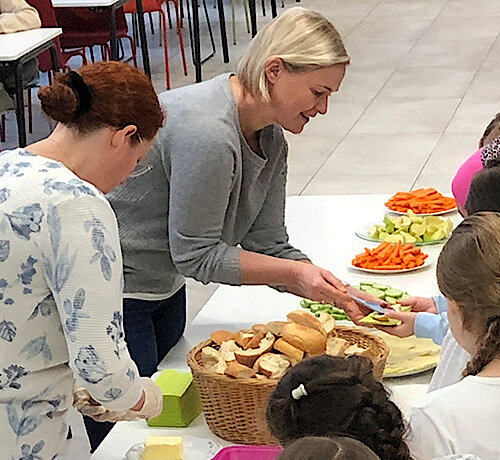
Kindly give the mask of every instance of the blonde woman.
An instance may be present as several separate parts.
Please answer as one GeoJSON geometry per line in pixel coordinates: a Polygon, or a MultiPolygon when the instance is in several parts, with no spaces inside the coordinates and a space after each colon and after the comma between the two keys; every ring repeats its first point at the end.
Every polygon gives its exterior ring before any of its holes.
{"type": "Polygon", "coordinates": [[[142,375],[151,375],[159,362],[182,335],[185,324],[185,277],[194,278],[204,283],[215,282],[233,285],[268,285],[308,298],[337,303],[356,319],[360,316],[357,306],[346,297],[344,285],[328,271],[313,264],[308,257],[290,244],[284,223],[287,146],[282,130],[299,134],[311,118],[327,112],[329,95],[339,89],[350,59],[334,26],[321,14],[302,8],[292,8],[271,22],[258,33],[241,59],[236,74],[224,74],[202,83],[163,93],[160,98],[170,115],[150,154],[153,168],[148,174],[128,182],[109,196],[119,220],[125,267],[125,326],[129,347],[142,375]]]}

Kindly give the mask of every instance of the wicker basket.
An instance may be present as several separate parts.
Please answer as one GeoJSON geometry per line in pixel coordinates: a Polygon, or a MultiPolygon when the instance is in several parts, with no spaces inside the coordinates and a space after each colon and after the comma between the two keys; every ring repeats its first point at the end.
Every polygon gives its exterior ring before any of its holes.
{"type": "MultiPolygon", "coordinates": [[[[188,353],[187,362],[192,371],[193,377],[201,398],[203,408],[207,423],[212,432],[221,438],[234,443],[253,445],[273,445],[278,443],[267,429],[265,413],[268,401],[278,381],[274,379],[236,379],[207,370],[202,364],[201,357],[201,349],[214,344],[210,339],[195,347],[188,353]]],[[[389,351],[384,341],[376,335],[358,328],[338,326],[331,335],[347,340],[350,344],[356,344],[370,350],[370,357],[374,363],[374,374],[379,380],[382,376],[389,351]]]]}

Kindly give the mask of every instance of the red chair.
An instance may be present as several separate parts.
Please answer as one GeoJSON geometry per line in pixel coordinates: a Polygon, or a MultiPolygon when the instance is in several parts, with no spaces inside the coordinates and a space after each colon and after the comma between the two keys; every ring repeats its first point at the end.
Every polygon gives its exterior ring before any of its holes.
{"type": "MultiPolygon", "coordinates": [[[[110,33],[110,18],[111,10],[108,8],[100,11],[83,8],[55,8],[58,25],[63,29],[63,33],[60,37],[60,42],[63,49],[66,50],[74,48],[89,48],[93,61],[93,46],[100,46],[103,60],[108,60],[111,54],[109,44],[111,38],[110,33]]],[[[136,46],[132,37],[128,35],[128,29],[123,10],[123,8],[117,8],[116,14],[117,40],[125,39],[129,42],[131,50],[131,57],[123,60],[127,61],[132,60],[136,68],[137,66],[136,46]]]]}
{"type": "MultiPolygon", "coordinates": [[[[42,25],[42,27],[58,27],[55,11],[51,0],[28,0],[28,3],[38,11],[42,25]]],[[[82,64],[86,64],[87,60],[83,49],[76,49],[68,52],[62,51],[58,37],[54,42],[56,42],[59,64],[59,70],[65,71],[69,71],[68,61],[73,57],[77,56],[82,59],[82,64]]],[[[38,56],[39,66],[39,71],[48,73],[49,81],[51,83],[53,68],[49,50],[45,51],[38,56]]],[[[33,130],[32,95],[32,87],[27,87],[28,105],[28,130],[31,134],[33,130]]],[[[6,137],[6,118],[4,113],[0,117],[0,141],[5,143],[6,137]]]]}
{"type": "MultiPolygon", "coordinates": [[[[59,27],[57,22],[55,10],[52,4],[52,0],[28,0],[28,3],[38,11],[41,21],[43,27],[59,27]]],[[[72,57],[79,56],[82,60],[82,65],[87,63],[85,52],[83,48],[73,50],[68,52],[66,51],[62,51],[59,39],[57,37],[56,42],[58,51],[59,65],[61,70],[69,70],[68,62],[72,57]]],[[[42,72],[49,72],[49,82],[50,80],[50,71],[52,71],[52,64],[49,51],[45,51],[38,56],[39,66],[39,70],[42,72]]]]}
{"type": "MultiPolygon", "coordinates": [[[[175,8],[177,33],[178,32],[180,49],[183,63],[184,74],[188,76],[186,59],[183,40],[182,29],[179,11],[179,4],[177,0],[142,0],[144,13],[149,13],[158,12],[160,16],[163,32],[163,44],[165,61],[166,83],[167,89],[170,89],[169,61],[168,54],[167,25],[166,15],[162,7],[165,3],[168,12],[169,3],[173,3],[175,8]]],[[[136,2],[132,0],[124,5],[124,13],[137,13],[136,2]]]]}

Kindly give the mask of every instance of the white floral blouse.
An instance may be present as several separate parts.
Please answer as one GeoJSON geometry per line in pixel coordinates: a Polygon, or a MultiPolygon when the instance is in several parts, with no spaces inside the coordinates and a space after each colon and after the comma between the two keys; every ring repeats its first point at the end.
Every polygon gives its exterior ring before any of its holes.
{"type": "Polygon", "coordinates": [[[71,404],[74,381],[88,389],[92,396],[110,410],[123,410],[130,408],[139,400],[142,390],[137,369],[128,352],[124,338],[122,308],[122,262],[116,218],[106,199],[94,186],[80,179],[60,163],[21,149],[0,152],[0,438],[2,442],[2,457],[14,460],[51,460],[64,446],[67,430],[65,421],[67,410],[71,404]]]}

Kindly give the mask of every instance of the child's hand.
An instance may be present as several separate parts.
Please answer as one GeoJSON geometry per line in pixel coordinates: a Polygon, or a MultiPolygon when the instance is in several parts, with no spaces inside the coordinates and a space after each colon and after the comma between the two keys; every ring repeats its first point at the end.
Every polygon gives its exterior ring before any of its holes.
{"type": "Polygon", "coordinates": [[[402,323],[398,326],[374,326],[378,329],[389,334],[402,338],[407,337],[414,335],[415,321],[417,313],[411,312],[400,312],[393,310],[387,309],[385,315],[388,318],[400,320],[402,323]]]}
{"type": "Polygon", "coordinates": [[[399,303],[403,306],[411,306],[413,312],[427,312],[436,314],[438,313],[436,305],[432,298],[420,297],[411,297],[411,298],[403,300],[399,303]]]}

